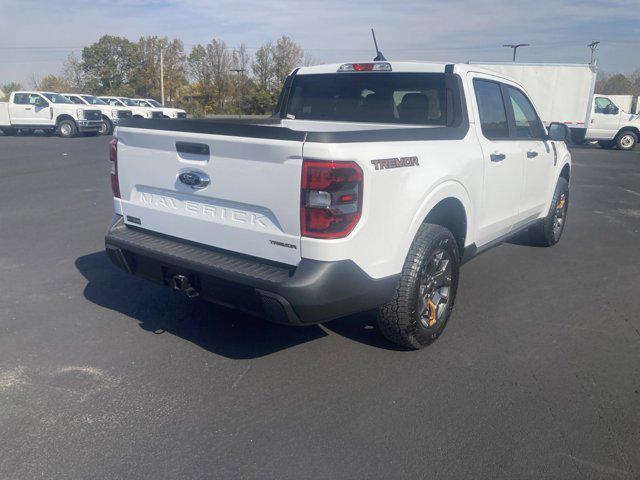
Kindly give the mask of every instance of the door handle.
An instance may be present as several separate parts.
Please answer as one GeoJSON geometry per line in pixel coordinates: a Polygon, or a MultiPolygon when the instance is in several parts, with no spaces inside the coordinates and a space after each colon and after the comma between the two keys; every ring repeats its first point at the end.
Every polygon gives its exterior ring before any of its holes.
{"type": "Polygon", "coordinates": [[[503,161],[506,157],[506,155],[501,153],[492,153],[494,154],[490,154],[491,163],[492,162],[498,162],[503,161]]]}
{"type": "Polygon", "coordinates": [[[33,108],[29,107],[26,107],[25,110],[30,110],[33,108]]]}
{"type": "Polygon", "coordinates": [[[538,156],[538,152],[534,151],[528,151],[527,154],[527,158],[534,158],[538,156]]]}

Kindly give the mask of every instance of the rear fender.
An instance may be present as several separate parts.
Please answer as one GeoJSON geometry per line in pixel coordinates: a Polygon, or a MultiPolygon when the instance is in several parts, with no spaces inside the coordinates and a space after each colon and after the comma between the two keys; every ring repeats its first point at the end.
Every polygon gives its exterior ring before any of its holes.
{"type": "Polygon", "coordinates": [[[449,198],[453,198],[459,201],[464,208],[467,220],[465,240],[465,245],[469,245],[475,241],[475,218],[469,194],[465,187],[459,182],[455,180],[445,180],[434,187],[426,194],[420,206],[413,217],[408,233],[404,239],[401,250],[403,260],[406,256],[418,230],[434,207],[444,200],[449,198]]]}

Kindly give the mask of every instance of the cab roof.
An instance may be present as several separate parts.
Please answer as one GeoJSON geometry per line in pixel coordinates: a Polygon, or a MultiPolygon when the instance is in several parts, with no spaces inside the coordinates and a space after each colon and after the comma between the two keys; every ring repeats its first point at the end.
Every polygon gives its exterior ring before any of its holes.
{"type": "Polygon", "coordinates": [[[413,72],[440,73],[444,72],[445,66],[449,63],[439,62],[419,62],[417,61],[377,62],[366,60],[365,61],[347,62],[319,65],[306,67],[302,67],[297,71],[296,75],[315,74],[336,73],[342,64],[369,64],[374,63],[391,65],[392,72],[406,72],[411,73],[413,72]]]}
{"type": "MultiPolygon", "coordinates": [[[[388,61],[378,62],[370,61],[348,62],[336,63],[304,67],[300,67],[295,75],[338,73],[340,66],[347,64],[372,64],[381,63],[391,65],[391,72],[412,73],[444,73],[446,65],[453,65],[453,72],[464,76],[467,72],[474,72],[492,76],[519,85],[517,81],[510,77],[499,72],[468,63],[438,62],[412,61],[388,61]]],[[[370,73],[368,72],[357,72],[360,73],[370,73]]],[[[383,71],[379,73],[389,73],[383,71]]]]}

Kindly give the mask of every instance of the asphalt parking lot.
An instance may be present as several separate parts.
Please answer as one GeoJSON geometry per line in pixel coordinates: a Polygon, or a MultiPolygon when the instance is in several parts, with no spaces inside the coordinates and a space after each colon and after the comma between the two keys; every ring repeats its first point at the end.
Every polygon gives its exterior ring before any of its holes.
{"type": "Polygon", "coordinates": [[[489,251],[463,267],[455,314],[440,341],[420,352],[398,351],[381,337],[369,313],[303,329],[279,326],[175,293],[126,274],[111,265],[103,250],[103,236],[112,213],[106,138],[0,137],[0,479],[157,479],[198,478],[297,479],[378,478],[497,479],[640,479],[640,153],[576,148],[568,224],[561,244],[547,250],[513,243],[489,251]]]}

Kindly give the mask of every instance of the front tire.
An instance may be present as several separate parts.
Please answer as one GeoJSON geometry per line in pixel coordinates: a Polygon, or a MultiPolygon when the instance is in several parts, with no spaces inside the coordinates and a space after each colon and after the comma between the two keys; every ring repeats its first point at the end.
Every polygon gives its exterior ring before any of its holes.
{"type": "Polygon", "coordinates": [[[98,132],[100,136],[101,135],[111,135],[113,131],[113,125],[109,119],[105,117],[103,117],[102,123],[98,132]]]}
{"type": "Polygon", "coordinates": [[[633,150],[638,142],[638,138],[636,134],[631,131],[627,130],[618,134],[615,140],[615,143],[618,149],[626,151],[633,150]]]}
{"type": "Polygon", "coordinates": [[[452,233],[442,226],[431,224],[423,224],[418,231],[407,256],[397,288],[391,301],[379,307],[378,314],[379,327],[384,336],[398,345],[411,349],[420,349],[434,342],[442,333],[451,314],[458,286],[460,255],[458,245],[452,233]]]}
{"type": "Polygon", "coordinates": [[[561,176],[558,180],[549,211],[546,217],[536,226],[530,228],[529,233],[532,244],[547,247],[555,245],[560,239],[565,228],[569,202],[569,189],[567,180],[561,176]]]}
{"type": "Polygon", "coordinates": [[[77,128],[75,123],[71,120],[62,120],[58,126],[58,135],[63,138],[69,138],[74,137],[77,133],[77,128]]]}

